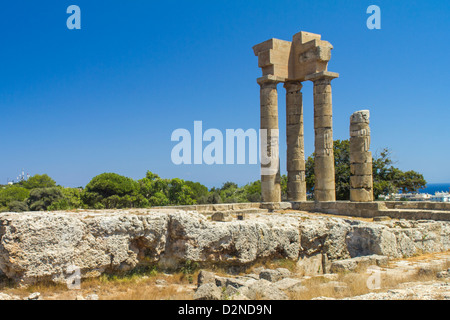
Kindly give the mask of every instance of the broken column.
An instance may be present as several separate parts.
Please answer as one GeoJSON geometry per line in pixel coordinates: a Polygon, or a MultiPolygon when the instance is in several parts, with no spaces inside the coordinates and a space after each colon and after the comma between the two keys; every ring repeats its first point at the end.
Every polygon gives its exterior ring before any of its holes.
{"type": "Polygon", "coordinates": [[[306,79],[314,82],[314,117],[315,139],[315,187],[314,192],[315,200],[321,202],[332,201],[336,201],[335,182],[335,170],[333,144],[332,113],[332,99],[331,80],[338,77],[338,74],[326,71],[307,76],[306,79]]]}
{"type": "Polygon", "coordinates": [[[257,80],[260,85],[260,127],[262,131],[261,140],[261,151],[262,155],[261,168],[261,189],[263,202],[281,202],[281,186],[279,158],[279,137],[278,114],[278,102],[277,87],[278,81],[269,77],[264,77],[257,80]]]}
{"type": "Polygon", "coordinates": [[[302,87],[301,81],[289,81],[284,84],[286,91],[286,121],[287,143],[287,200],[290,201],[306,201],[306,190],[305,167],[304,142],[303,110],[302,95],[301,91],[302,87]]]}
{"type": "Polygon", "coordinates": [[[372,153],[369,151],[370,147],[370,131],[369,122],[370,114],[369,110],[364,110],[353,113],[350,119],[350,168],[351,172],[350,183],[350,200],[356,202],[369,202],[373,201],[373,187],[372,164],[372,153]]]}

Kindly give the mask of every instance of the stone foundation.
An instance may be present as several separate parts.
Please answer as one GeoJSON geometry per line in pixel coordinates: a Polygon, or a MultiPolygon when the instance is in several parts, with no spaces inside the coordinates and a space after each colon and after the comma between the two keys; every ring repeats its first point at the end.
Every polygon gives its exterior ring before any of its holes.
{"type": "MultiPolygon", "coordinates": [[[[313,212],[364,218],[387,217],[392,219],[425,220],[450,221],[450,203],[428,202],[389,202],[379,201],[362,203],[346,201],[324,202],[305,201],[301,202],[276,202],[254,203],[222,204],[185,206],[175,206],[169,208],[180,210],[194,210],[204,214],[211,214],[218,211],[233,211],[233,213],[263,213],[267,211],[282,210],[290,209],[308,212],[313,212]]],[[[161,209],[169,207],[157,207],[154,209],[161,209]]]]}
{"type": "Polygon", "coordinates": [[[74,271],[79,270],[82,278],[98,277],[102,274],[119,274],[141,267],[156,265],[164,269],[178,269],[188,261],[196,262],[203,266],[217,265],[236,269],[246,268],[262,260],[286,259],[297,262],[304,273],[328,273],[333,261],[371,255],[379,255],[392,258],[409,257],[417,254],[450,250],[450,217],[450,211],[438,210],[389,209],[384,202],[361,203],[343,202],[318,203],[312,202],[278,203],[232,204],[194,206],[197,211],[192,211],[193,206],[159,209],[109,210],[73,212],[33,212],[0,214],[0,275],[23,285],[27,285],[42,281],[65,282],[74,275],[74,271]],[[411,220],[393,220],[385,218],[378,222],[355,220],[319,215],[313,215],[297,210],[367,218],[376,217],[406,218],[411,220]],[[212,221],[210,212],[220,215],[223,211],[231,217],[228,221],[212,221]],[[248,212],[243,220],[238,219],[238,212],[248,212]]]}

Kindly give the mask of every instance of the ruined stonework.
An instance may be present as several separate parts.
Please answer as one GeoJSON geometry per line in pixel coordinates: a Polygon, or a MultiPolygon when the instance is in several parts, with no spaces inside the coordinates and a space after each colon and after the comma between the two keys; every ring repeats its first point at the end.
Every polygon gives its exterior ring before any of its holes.
{"type": "Polygon", "coordinates": [[[263,79],[257,82],[260,84],[260,127],[265,133],[261,141],[261,149],[263,156],[267,154],[268,163],[262,163],[262,172],[264,172],[261,177],[261,189],[263,201],[272,202],[277,202],[281,201],[281,184],[279,160],[279,138],[278,115],[278,103],[277,84],[278,82],[271,79],[263,79]]]}
{"type": "Polygon", "coordinates": [[[302,93],[301,94],[302,84],[298,81],[291,81],[284,84],[286,91],[286,120],[287,142],[287,162],[288,180],[287,189],[288,199],[295,201],[306,201],[306,191],[304,141],[303,112],[302,93]]]}
{"type": "MultiPolygon", "coordinates": [[[[263,76],[257,80],[261,87],[261,129],[278,132],[277,83],[283,83],[286,90],[286,109],[288,192],[288,201],[306,201],[305,162],[304,148],[303,109],[301,88],[303,81],[314,81],[314,106],[315,152],[316,156],[315,167],[316,184],[315,189],[315,199],[320,202],[335,201],[335,186],[333,144],[332,111],[331,80],[338,77],[337,73],[329,72],[327,68],[328,62],[331,58],[331,51],[333,47],[329,42],[322,40],[320,35],[306,32],[299,32],[293,36],[292,42],[276,39],[271,39],[252,47],[258,60],[263,76]]],[[[269,133],[267,153],[273,155],[269,164],[261,163],[262,202],[280,202],[281,195],[279,175],[279,159],[278,142],[275,134],[269,133]]],[[[266,146],[262,145],[263,153],[266,146]]]]}
{"type": "Polygon", "coordinates": [[[369,122],[370,114],[368,110],[364,110],[353,113],[350,119],[350,168],[351,172],[350,183],[351,187],[350,192],[350,200],[356,202],[368,202],[373,201],[373,186],[372,163],[372,153],[369,151],[370,147],[370,131],[369,122]]]}
{"type": "Polygon", "coordinates": [[[115,274],[150,265],[158,265],[163,268],[177,269],[189,260],[205,266],[217,264],[227,268],[249,266],[263,259],[287,259],[297,263],[305,272],[320,273],[328,272],[333,261],[364,256],[378,255],[393,258],[408,257],[421,253],[450,250],[450,222],[434,221],[417,221],[395,220],[375,223],[363,221],[313,215],[298,212],[264,215],[254,215],[243,221],[216,222],[197,212],[168,209],[149,210],[145,209],[130,210],[116,210],[73,212],[50,212],[0,213],[0,275],[25,285],[42,281],[65,282],[70,279],[74,271],[78,269],[82,278],[98,277],[102,274],[115,274]]]}

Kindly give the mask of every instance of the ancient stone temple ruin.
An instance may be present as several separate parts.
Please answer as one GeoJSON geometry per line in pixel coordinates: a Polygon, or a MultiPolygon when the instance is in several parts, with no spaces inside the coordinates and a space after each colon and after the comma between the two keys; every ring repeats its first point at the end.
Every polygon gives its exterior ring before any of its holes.
{"type": "Polygon", "coordinates": [[[262,145],[271,161],[261,164],[261,185],[263,202],[277,202],[281,201],[278,118],[277,91],[277,84],[283,83],[286,90],[286,122],[287,144],[288,197],[288,201],[306,201],[305,162],[302,93],[302,82],[311,80],[314,84],[314,117],[315,139],[315,200],[321,202],[336,201],[333,144],[332,113],[332,100],[331,81],[339,76],[337,73],[329,72],[327,68],[328,62],[331,58],[331,51],[333,47],[329,42],[322,40],[320,35],[306,32],[299,32],[293,36],[292,42],[276,39],[270,39],[253,47],[254,52],[258,59],[259,66],[262,70],[262,76],[257,81],[260,87],[261,130],[267,133],[267,139],[262,145]]]}

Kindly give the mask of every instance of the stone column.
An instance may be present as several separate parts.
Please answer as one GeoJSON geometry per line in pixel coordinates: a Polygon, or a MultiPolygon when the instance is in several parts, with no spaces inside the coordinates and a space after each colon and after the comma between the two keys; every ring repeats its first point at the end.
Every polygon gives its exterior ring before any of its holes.
{"type": "Polygon", "coordinates": [[[369,110],[364,110],[353,113],[350,119],[350,168],[351,172],[350,183],[351,187],[350,192],[350,200],[356,202],[369,202],[373,201],[373,187],[372,164],[372,154],[369,150],[370,146],[370,131],[369,122],[370,114],[369,110]]]}
{"type": "Polygon", "coordinates": [[[336,201],[335,182],[335,173],[333,143],[332,114],[332,99],[331,80],[339,76],[338,74],[325,71],[308,76],[306,79],[314,82],[314,117],[315,139],[315,185],[314,192],[315,200],[319,202],[332,201],[336,201]]]}
{"type": "Polygon", "coordinates": [[[278,81],[266,77],[258,79],[261,88],[260,93],[260,117],[261,139],[261,182],[262,202],[281,202],[281,188],[279,150],[279,137],[278,114],[278,100],[277,87],[278,81]],[[265,157],[268,161],[264,161],[265,157]]]}
{"type": "Polygon", "coordinates": [[[292,81],[284,83],[284,86],[286,90],[286,122],[287,144],[287,169],[288,173],[287,192],[288,201],[306,201],[305,161],[304,150],[304,138],[303,113],[302,92],[301,94],[302,85],[300,81],[292,81]]]}

